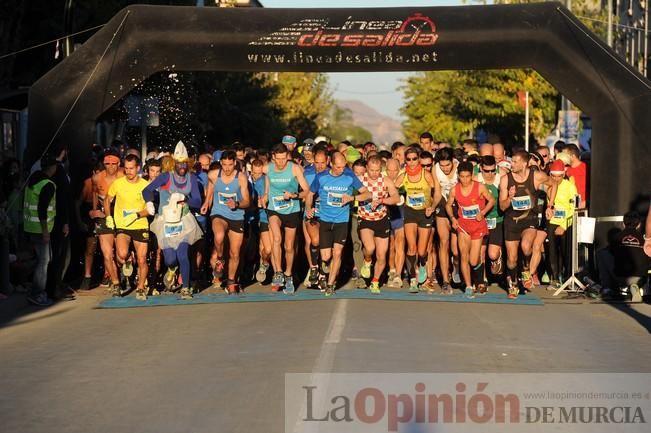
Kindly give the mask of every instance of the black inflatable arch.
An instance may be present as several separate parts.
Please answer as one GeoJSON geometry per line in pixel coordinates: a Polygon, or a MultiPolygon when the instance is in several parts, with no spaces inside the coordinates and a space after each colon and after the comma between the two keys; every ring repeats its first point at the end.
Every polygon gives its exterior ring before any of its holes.
{"type": "Polygon", "coordinates": [[[651,83],[631,68],[558,3],[517,5],[416,8],[330,9],[235,9],[157,6],[131,6],[121,11],[79,49],[35,83],[30,91],[29,142],[26,160],[35,161],[56,135],[56,143],[67,143],[71,148],[72,176],[80,176],[85,172],[97,118],[139,83],[159,71],[339,71],[343,72],[526,68],[534,69],[593,118],[591,209],[593,215],[614,215],[627,211],[633,202],[649,192],[648,174],[651,167],[651,83]]]}

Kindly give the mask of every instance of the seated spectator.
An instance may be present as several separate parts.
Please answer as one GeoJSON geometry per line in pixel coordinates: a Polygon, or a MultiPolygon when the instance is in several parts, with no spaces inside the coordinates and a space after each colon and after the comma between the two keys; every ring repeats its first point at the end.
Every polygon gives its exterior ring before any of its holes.
{"type": "Polygon", "coordinates": [[[624,228],[615,238],[613,247],[614,265],[614,274],[620,284],[622,283],[628,286],[632,284],[637,284],[641,278],[645,277],[649,268],[649,259],[645,254],[643,250],[644,241],[642,233],[640,230],[641,219],[637,212],[629,212],[624,217],[624,228]]]}

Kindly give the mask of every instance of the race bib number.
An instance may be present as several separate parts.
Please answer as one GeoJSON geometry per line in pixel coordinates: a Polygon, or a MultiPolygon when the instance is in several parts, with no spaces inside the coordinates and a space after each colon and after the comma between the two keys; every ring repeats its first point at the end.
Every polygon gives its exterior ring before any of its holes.
{"type": "Polygon", "coordinates": [[[471,205],[473,206],[461,207],[462,215],[463,219],[474,219],[479,215],[480,211],[479,205],[471,205]]]}
{"type": "Polygon", "coordinates": [[[495,217],[491,218],[486,218],[487,226],[488,229],[491,230],[495,229],[497,224],[497,218],[493,218],[495,217]]]}
{"type": "Polygon", "coordinates": [[[556,219],[565,219],[566,217],[566,210],[562,209],[555,209],[554,212],[553,218],[556,219]]]}
{"type": "Polygon", "coordinates": [[[511,201],[511,203],[513,210],[521,211],[530,210],[532,207],[532,202],[531,197],[527,195],[528,196],[522,196],[514,197],[511,201]]]}
{"type": "Polygon", "coordinates": [[[219,192],[218,195],[218,200],[219,204],[223,205],[227,205],[227,201],[233,199],[231,200],[236,200],[238,194],[234,193],[229,193],[219,192]]]}
{"type": "Polygon", "coordinates": [[[286,200],[285,201],[284,196],[277,196],[272,198],[273,203],[275,211],[276,210],[282,210],[289,209],[291,206],[291,202],[290,200],[286,200]]]}
{"type": "Polygon", "coordinates": [[[407,205],[412,208],[417,209],[423,208],[425,205],[425,197],[424,193],[419,193],[415,194],[409,195],[407,197],[407,205]]]}
{"type": "Polygon", "coordinates": [[[183,229],[183,223],[180,223],[176,224],[164,224],[164,236],[167,238],[172,238],[180,235],[183,229]]]}
{"type": "Polygon", "coordinates": [[[342,207],[343,205],[343,194],[339,193],[328,192],[327,200],[327,204],[334,207],[342,207]]]}

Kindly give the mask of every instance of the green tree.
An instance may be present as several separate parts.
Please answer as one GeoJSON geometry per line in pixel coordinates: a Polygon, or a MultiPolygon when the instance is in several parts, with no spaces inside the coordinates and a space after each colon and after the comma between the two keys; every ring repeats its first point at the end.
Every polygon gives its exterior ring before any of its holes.
{"type": "Polygon", "coordinates": [[[406,119],[403,123],[403,131],[408,139],[416,139],[420,132],[429,131],[439,140],[455,143],[464,138],[471,136],[473,131],[479,128],[496,135],[505,143],[513,145],[524,141],[524,111],[519,104],[517,95],[519,91],[530,91],[530,130],[532,135],[540,141],[544,138],[555,122],[557,93],[555,89],[534,71],[522,69],[518,70],[428,72],[409,77],[404,88],[406,99],[402,112],[406,119]]]}
{"type": "Polygon", "coordinates": [[[326,127],[327,117],[331,111],[334,103],[329,86],[327,74],[319,73],[265,73],[260,75],[266,84],[275,94],[272,104],[280,114],[280,118],[285,127],[287,132],[300,138],[314,137],[326,127]]]}

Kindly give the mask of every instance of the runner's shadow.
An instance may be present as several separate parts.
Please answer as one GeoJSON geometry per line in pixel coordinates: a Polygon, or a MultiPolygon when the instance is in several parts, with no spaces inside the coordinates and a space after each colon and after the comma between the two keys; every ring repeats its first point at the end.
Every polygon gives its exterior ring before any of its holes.
{"type": "MultiPolygon", "coordinates": [[[[651,318],[645,314],[641,313],[633,308],[630,303],[616,303],[612,302],[614,303],[609,303],[609,305],[623,313],[629,316],[635,320],[644,328],[651,334],[651,318]]],[[[647,298],[644,303],[649,305],[649,299],[647,298]]]]}

